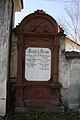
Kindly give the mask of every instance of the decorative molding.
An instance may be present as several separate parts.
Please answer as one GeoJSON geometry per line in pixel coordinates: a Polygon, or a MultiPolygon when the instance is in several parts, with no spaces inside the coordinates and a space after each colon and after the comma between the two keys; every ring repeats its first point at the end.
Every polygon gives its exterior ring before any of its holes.
{"type": "Polygon", "coordinates": [[[42,10],[37,9],[39,10],[34,11],[34,13],[47,13],[41,9],[42,10]]]}
{"type": "Polygon", "coordinates": [[[31,24],[31,32],[36,32],[34,31],[38,32],[36,31],[44,32],[48,32],[49,28],[48,24],[46,24],[44,20],[42,21],[38,21],[37,24],[31,24]],[[45,24],[44,25],[44,23],[45,23],[45,24]]]}

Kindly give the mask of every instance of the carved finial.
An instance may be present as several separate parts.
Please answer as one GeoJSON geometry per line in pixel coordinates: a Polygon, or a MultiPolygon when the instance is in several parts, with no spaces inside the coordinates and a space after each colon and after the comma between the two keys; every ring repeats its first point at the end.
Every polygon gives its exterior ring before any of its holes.
{"type": "Polygon", "coordinates": [[[46,12],[41,9],[42,10],[37,9],[39,10],[34,11],[34,13],[44,13],[46,12]]]}

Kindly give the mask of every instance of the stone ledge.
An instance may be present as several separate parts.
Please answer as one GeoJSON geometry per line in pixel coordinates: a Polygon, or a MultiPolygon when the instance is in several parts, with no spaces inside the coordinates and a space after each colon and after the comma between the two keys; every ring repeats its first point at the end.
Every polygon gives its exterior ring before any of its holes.
{"type": "Polygon", "coordinates": [[[32,112],[30,111],[37,112],[45,112],[49,111],[54,112],[64,112],[64,106],[52,107],[51,105],[50,107],[44,106],[30,106],[32,107],[29,106],[27,107],[16,107],[14,110],[15,113],[21,113],[19,112],[23,113],[32,112]]]}
{"type": "Polygon", "coordinates": [[[65,54],[66,57],[69,58],[80,58],[80,52],[72,51],[66,51],[65,54]]]}

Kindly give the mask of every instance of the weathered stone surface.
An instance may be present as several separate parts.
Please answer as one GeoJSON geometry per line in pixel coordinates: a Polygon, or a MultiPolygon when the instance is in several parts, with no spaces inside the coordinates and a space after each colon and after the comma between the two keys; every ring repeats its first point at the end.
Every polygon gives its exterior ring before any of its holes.
{"type": "Polygon", "coordinates": [[[68,89],[64,88],[62,88],[61,91],[61,96],[62,104],[66,106],[68,105],[68,101],[67,94],[68,89]]]}
{"type": "Polygon", "coordinates": [[[8,81],[5,80],[1,82],[0,85],[0,99],[6,99],[6,82],[8,81]]]}
{"type": "Polygon", "coordinates": [[[62,84],[63,88],[68,88],[69,84],[70,76],[70,62],[68,59],[67,61],[64,54],[65,50],[65,38],[63,37],[60,38],[60,43],[59,56],[59,82],[62,84]]]}
{"type": "Polygon", "coordinates": [[[68,105],[70,109],[75,109],[80,107],[80,84],[71,84],[73,85],[69,85],[71,86],[69,87],[67,96],[68,100],[68,105]]]}
{"type": "Polygon", "coordinates": [[[4,116],[6,113],[6,99],[1,99],[0,97],[0,116],[4,116]]]}
{"type": "Polygon", "coordinates": [[[7,93],[6,95],[7,91],[6,93],[7,88],[6,84],[8,79],[8,64],[9,60],[8,62],[9,48],[9,36],[10,32],[9,34],[10,30],[9,30],[10,28],[11,14],[10,8],[11,9],[10,1],[6,0],[0,0],[0,115],[3,115],[1,116],[5,115],[6,111],[6,99],[7,93]]]}
{"type": "Polygon", "coordinates": [[[16,34],[15,35],[13,31],[12,35],[11,48],[11,53],[10,66],[10,75],[11,79],[12,77],[16,78],[17,76],[17,59],[18,55],[17,46],[18,40],[16,34]]]}
{"type": "Polygon", "coordinates": [[[60,39],[60,43],[59,58],[59,82],[62,84],[63,88],[61,90],[61,94],[62,102],[67,105],[70,107],[68,108],[72,108],[74,109],[79,107],[80,97],[79,99],[80,95],[79,97],[80,91],[80,87],[79,89],[80,83],[80,58],[76,57],[78,58],[73,57],[75,58],[66,58],[64,52],[65,54],[65,38],[61,37],[60,39]]]}

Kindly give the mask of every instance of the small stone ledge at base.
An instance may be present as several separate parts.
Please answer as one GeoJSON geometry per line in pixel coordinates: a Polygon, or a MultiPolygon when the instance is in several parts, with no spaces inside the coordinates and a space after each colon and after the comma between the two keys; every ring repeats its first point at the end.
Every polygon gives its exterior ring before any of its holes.
{"type": "Polygon", "coordinates": [[[14,110],[14,112],[18,113],[23,112],[21,113],[32,112],[30,111],[35,112],[45,112],[49,111],[54,112],[64,112],[64,106],[52,107],[53,106],[48,107],[44,106],[30,106],[32,107],[28,106],[30,107],[16,107],[14,110]]]}

